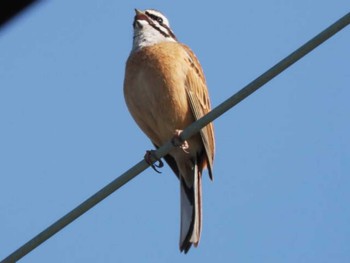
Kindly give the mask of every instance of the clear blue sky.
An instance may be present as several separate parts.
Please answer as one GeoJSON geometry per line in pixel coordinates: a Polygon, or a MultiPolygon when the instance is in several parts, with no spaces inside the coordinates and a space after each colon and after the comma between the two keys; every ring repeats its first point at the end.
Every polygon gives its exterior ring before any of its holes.
{"type": "MultiPolygon", "coordinates": [[[[157,8],[166,14],[178,39],[191,47],[199,58],[206,74],[213,106],[217,105],[350,10],[350,2],[346,0],[327,0],[205,1],[200,2],[182,1],[62,1],[54,0],[38,5],[0,31],[0,258],[3,258],[140,160],[152,145],[134,123],[125,106],[122,90],[125,62],[131,48],[134,8],[157,8]]],[[[350,28],[346,28],[215,122],[217,151],[214,167],[215,180],[212,184],[205,174],[203,194],[204,222],[201,244],[186,255],[180,254],[178,249],[179,227],[179,183],[167,166],[160,175],[149,169],[60,232],[24,258],[21,262],[291,262],[350,262],[350,138],[350,28]]]]}

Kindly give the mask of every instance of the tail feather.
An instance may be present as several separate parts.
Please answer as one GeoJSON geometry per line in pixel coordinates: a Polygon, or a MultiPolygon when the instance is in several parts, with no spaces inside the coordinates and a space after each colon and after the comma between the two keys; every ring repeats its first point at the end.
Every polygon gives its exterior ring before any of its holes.
{"type": "Polygon", "coordinates": [[[200,239],[202,220],[202,201],[201,194],[202,196],[201,174],[199,170],[196,162],[195,162],[191,177],[193,178],[193,182],[188,185],[187,186],[186,181],[181,174],[180,176],[181,208],[181,219],[180,242],[180,251],[186,253],[188,252],[192,245],[192,244],[196,247],[198,244],[200,239]]]}

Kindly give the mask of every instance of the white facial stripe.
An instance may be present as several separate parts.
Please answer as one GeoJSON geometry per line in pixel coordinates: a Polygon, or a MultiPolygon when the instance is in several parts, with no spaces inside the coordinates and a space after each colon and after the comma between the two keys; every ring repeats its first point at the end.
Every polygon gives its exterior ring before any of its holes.
{"type": "MultiPolygon", "coordinates": [[[[158,17],[162,19],[164,25],[167,25],[165,26],[170,27],[169,21],[168,20],[163,14],[158,11],[151,9],[147,10],[145,10],[145,13],[151,15],[151,17],[153,21],[157,21],[156,20],[152,18],[152,16],[158,17]]],[[[157,22],[158,24],[158,21],[157,22]]]]}

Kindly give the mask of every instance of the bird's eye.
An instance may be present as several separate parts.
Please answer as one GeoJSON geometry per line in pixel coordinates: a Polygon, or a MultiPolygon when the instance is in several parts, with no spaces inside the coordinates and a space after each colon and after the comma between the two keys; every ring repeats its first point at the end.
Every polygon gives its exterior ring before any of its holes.
{"type": "Polygon", "coordinates": [[[146,16],[147,14],[151,19],[156,21],[160,24],[163,24],[163,18],[157,16],[148,12],[146,12],[146,16]]]}

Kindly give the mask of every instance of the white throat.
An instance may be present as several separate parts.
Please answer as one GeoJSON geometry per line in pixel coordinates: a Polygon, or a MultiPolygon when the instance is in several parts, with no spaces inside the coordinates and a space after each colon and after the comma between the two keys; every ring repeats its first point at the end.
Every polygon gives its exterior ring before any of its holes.
{"type": "Polygon", "coordinates": [[[163,42],[176,42],[176,40],[171,37],[166,37],[149,25],[148,24],[144,24],[142,28],[135,28],[134,30],[133,45],[131,53],[135,52],[143,48],[144,47],[150,46],[163,42]]]}

